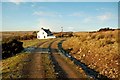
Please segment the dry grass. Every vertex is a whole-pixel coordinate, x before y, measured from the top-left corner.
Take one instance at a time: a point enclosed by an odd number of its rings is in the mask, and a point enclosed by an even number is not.
[[[42,55],[42,59],[45,72],[45,77],[48,78],[56,78],[56,77],[53,64],[52,63],[52,62],[49,57],[49,54],[45,53],[47,54],[43,53]]]
[[[29,54],[25,53],[20,53],[22,54],[18,54],[12,57],[5,59],[1,61],[0,62],[2,62],[2,70],[1,68],[2,72],[2,77],[5,78],[10,78],[10,76],[13,78],[20,78],[22,74],[21,71],[22,68],[25,63],[23,60],[27,58],[28,58]]]
[[[118,69],[120,65],[119,63],[119,59],[120,55],[118,51],[118,45],[120,41],[118,37],[118,30],[113,31],[100,32],[92,33],[73,33],[75,34],[73,35],[78,37],[73,37],[68,39],[64,42],[62,46],[63,46],[63,48],[69,52],[71,52],[69,53],[77,59],[80,60],[89,66],[90,68],[95,69],[95,70],[100,72],[100,74],[102,74],[110,78],[117,78],[119,75],[119,69]]]
[[[29,35],[33,33],[33,31],[12,31],[10,32],[0,32],[1,35],[2,33],[2,37],[3,37],[16,36],[23,36],[28,34]]]

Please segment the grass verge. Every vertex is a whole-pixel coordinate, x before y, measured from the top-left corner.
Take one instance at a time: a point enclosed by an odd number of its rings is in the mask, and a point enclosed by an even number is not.
[[[32,40],[21,40],[23,43],[23,47],[25,48],[31,46],[37,46],[39,42],[40,43],[46,41],[46,39],[38,40],[40,39],[34,39]]]
[[[1,61],[0,62],[2,62],[2,70],[1,68],[2,72],[2,78],[20,78],[22,74],[21,75],[21,70],[23,66],[25,63],[23,60],[29,57],[29,54],[27,53],[21,53],[19,54],[18,54],[12,57],[5,59]]]
[[[46,53],[47,54],[43,53],[42,56],[43,65],[45,70],[45,77],[48,78],[56,78],[55,72],[53,67],[52,62],[49,57],[49,55],[50,54]]]

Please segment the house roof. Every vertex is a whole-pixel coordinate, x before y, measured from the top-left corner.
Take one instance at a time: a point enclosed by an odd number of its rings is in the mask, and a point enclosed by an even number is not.
[[[48,36],[52,36],[53,34],[49,29],[45,29],[41,28],[42,29],[46,32]]]

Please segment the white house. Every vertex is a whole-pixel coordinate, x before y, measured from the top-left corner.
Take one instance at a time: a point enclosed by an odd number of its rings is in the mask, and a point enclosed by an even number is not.
[[[56,38],[50,30],[48,29],[41,28],[39,32],[37,34],[37,39],[47,39],[52,38]]]

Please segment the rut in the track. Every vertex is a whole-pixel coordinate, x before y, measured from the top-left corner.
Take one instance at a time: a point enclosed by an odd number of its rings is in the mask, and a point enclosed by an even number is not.
[[[82,78],[82,76],[77,70],[75,67],[72,67],[74,66],[69,63],[71,62],[67,62],[64,56],[60,55],[58,49],[56,45],[57,45],[57,42],[53,42],[50,46],[51,50],[50,48],[51,51],[52,59],[55,66],[55,69],[57,73],[58,78]]]
[[[56,67],[54,67],[57,77],[54,76],[50,78],[83,78],[83,77],[73,65],[71,63],[73,62],[68,62],[65,57],[59,54],[59,51],[57,45],[58,42],[54,41],[54,42],[50,44],[51,43],[46,43],[48,44],[44,43],[48,46],[50,46],[51,54],[48,55],[51,55],[51,60],[53,61],[53,65]],[[34,51],[32,52],[28,60],[28,63],[24,65],[23,70],[23,74],[24,78],[48,78],[46,75],[46,69],[45,69],[47,65],[43,63],[46,61],[44,61],[45,57],[44,59],[41,52],[40,54],[40,52],[42,48],[40,47],[39,47]],[[46,46],[45,48],[47,49]],[[53,75],[55,74],[50,74]]]
[[[43,54],[38,53],[38,50],[40,49],[36,49],[33,53],[32,52],[30,56],[31,56],[29,59],[29,63],[26,64],[23,69],[23,73],[24,77],[29,78],[44,78],[45,76],[44,68],[42,60],[42,56],[41,55]]]
[[[47,47],[46,49],[47,45],[48,47],[51,41],[46,41],[48,42],[45,42],[41,44],[40,43],[38,47],[37,45],[37,47],[33,52],[32,50],[32,54],[31,52],[29,58],[24,61],[27,61],[25,65],[23,66],[22,73],[22,78],[33,79],[40,79],[51,78],[55,78],[54,70],[51,63],[51,60],[49,58],[48,49]]]

